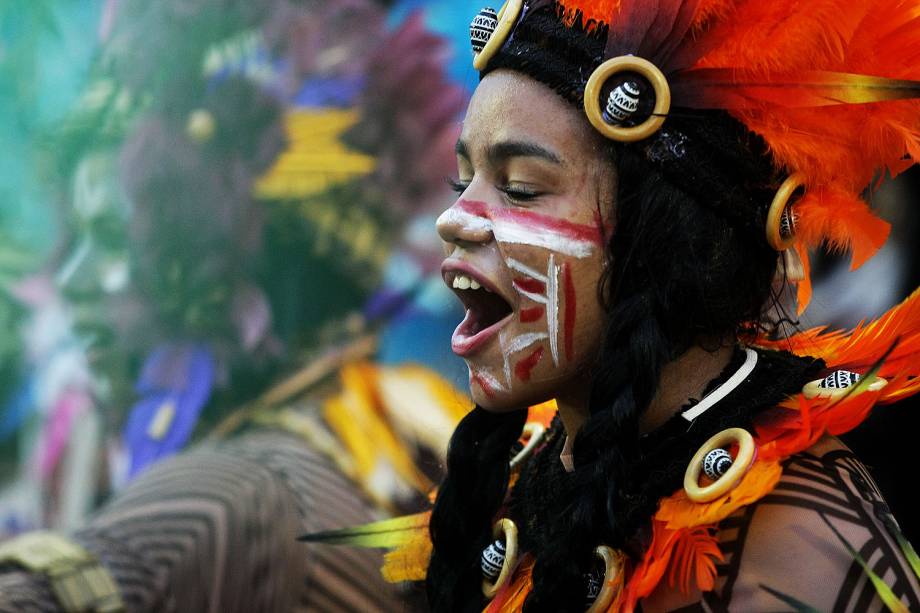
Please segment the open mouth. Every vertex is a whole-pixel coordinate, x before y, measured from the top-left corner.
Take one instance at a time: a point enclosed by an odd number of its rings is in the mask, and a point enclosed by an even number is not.
[[[495,335],[502,326],[509,320],[513,313],[511,305],[496,292],[486,286],[484,281],[466,273],[451,273],[446,278],[465,307],[466,315],[455,331],[452,338],[452,350],[460,356],[470,355]]]

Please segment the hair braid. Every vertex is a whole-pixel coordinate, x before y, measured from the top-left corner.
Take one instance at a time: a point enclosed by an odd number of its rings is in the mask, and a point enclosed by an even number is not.
[[[481,552],[489,544],[494,516],[504,500],[509,478],[509,456],[513,444],[521,435],[528,411],[522,410],[505,413],[492,413],[477,406],[461,421],[451,438],[447,458],[447,474],[441,485],[430,522],[430,533],[434,549],[428,569],[426,584],[429,603],[434,611],[480,611],[482,607],[480,585],[482,578],[478,562]]]

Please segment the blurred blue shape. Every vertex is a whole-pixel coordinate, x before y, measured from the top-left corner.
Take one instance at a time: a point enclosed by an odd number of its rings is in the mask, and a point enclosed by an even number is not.
[[[34,377],[28,376],[14,389],[0,411],[0,443],[4,443],[19,430],[33,412],[35,408],[34,395]]]
[[[362,74],[336,77],[319,77],[306,80],[297,94],[292,98],[291,102],[294,106],[304,108],[325,108],[329,107],[348,108],[354,106],[357,96],[362,92],[366,80]]]
[[[439,274],[423,279],[409,297],[405,298],[401,308],[391,313],[389,319],[380,334],[378,357],[380,363],[395,365],[409,363],[417,363],[432,368],[460,390],[467,386],[468,371],[463,361],[451,351],[450,337],[454,329],[464,317],[464,310],[444,284]],[[377,301],[384,297],[379,293]]]
[[[210,397],[214,381],[214,361],[210,351],[204,345],[187,343],[163,345],[154,350],[144,364],[136,389],[141,398],[132,408],[123,432],[123,443],[130,459],[127,478],[132,479],[151,464],[180,450],[187,444],[196,426],[200,412]]]

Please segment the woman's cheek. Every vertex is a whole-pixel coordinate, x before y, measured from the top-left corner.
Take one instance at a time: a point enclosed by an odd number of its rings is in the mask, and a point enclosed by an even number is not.
[[[512,388],[540,381],[563,378],[573,366],[580,366],[580,346],[591,340],[590,336],[597,333],[599,325],[587,326],[592,318],[599,324],[598,309],[590,309],[592,301],[596,303],[596,290],[601,264],[594,255],[578,259],[557,252],[517,246],[504,249],[506,266],[511,273],[511,282],[519,300],[514,323],[503,330],[500,337],[504,362],[502,374]]]

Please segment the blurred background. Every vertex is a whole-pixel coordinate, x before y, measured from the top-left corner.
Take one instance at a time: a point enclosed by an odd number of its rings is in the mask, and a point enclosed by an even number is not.
[[[450,0],[155,0],[0,0],[0,539],[39,527],[72,529],[146,468],[215,433],[228,433],[266,407],[278,407],[339,372],[344,360],[370,360],[378,369],[421,366],[449,388],[465,389],[466,369],[449,351],[449,334],[462,314],[441,282],[434,219],[452,200],[444,178],[455,173],[453,147],[466,101],[478,79],[470,64],[467,26],[480,5]],[[847,327],[884,311],[920,284],[916,171],[910,171],[873,197],[895,230],[883,252],[855,273],[840,256],[819,256],[815,266],[816,297],[801,322]],[[898,472],[908,459],[913,406],[884,408],[849,440],[872,467],[896,509],[907,504]],[[466,402],[461,392],[441,392],[446,417],[430,447],[441,446]],[[360,464],[362,440],[327,423],[340,440],[351,441]],[[418,399],[402,386],[395,394]]]

